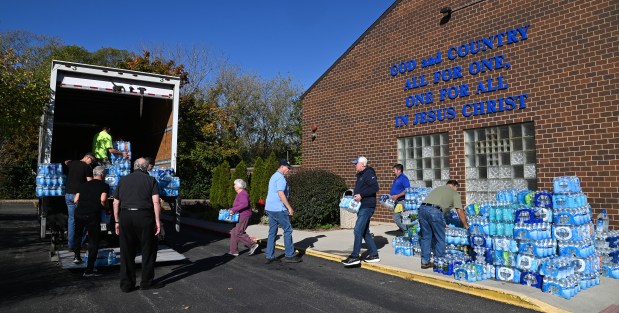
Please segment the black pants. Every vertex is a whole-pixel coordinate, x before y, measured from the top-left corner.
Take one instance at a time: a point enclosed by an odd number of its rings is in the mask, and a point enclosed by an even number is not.
[[[135,259],[138,247],[141,247],[142,266],[141,279],[141,286],[147,286],[151,285],[154,278],[154,270],[157,252],[157,241],[155,235],[155,217],[153,209],[133,211],[122,209],[119,217],[120,229],[119,238],[120,246],[121,266],[120,273],[121,278],[120,284],[121,290],[129,290],[136,286],[136,268]]]
[[[101,220],[100,215],[95,214],[89,215],[82,215],[76,214],[74,218],[75,218],[74,247],[74,252],[77,257],[80,253],[84,227],[87,229],[88,235],[88,252],[87,271],[93,271],[99,248],[101,227],[100,224]]]

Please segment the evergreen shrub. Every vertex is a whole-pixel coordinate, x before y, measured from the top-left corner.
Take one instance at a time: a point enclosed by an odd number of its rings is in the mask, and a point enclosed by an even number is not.
[[[339,201],[344,191],[348,189],[345,180],[341,177],[335,174],[325,170],[303,170],[287,178],[290,189],[290,194],[288,199],[294,210],[294,215],[292,219],[292,224],[294,228],[303,229],[313,229],[330,224],[339,224]]]

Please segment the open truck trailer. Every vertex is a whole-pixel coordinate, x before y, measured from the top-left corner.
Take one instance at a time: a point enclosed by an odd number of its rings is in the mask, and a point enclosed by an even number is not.
[[[50,79],[50,98],[41,120],[38,163],[62,163],[66,160],[79,160],[88,152],[92,152],[92,138],[106,126],[111,127],[111,135],[114,141],[122,140],[131,142],[132,162],[139,157],[153,157],[157,167],[168,167],[176,170],[177,136],[180,79],[177,77],[54,60],[52,64]],[[41,238],[51,237],[52,246],[51,257],[57,259],[57,246],[66,242],[67,207],[63,196],[45,196],[39,198],[38,210],[41,229]],[[176,214],[177,224],[175,230],[179,231],[181,206],[179,197],[162,197]],[[102,223],[102,230],[111,233],[113,222],[112,206],[110,199],[107,223]]]

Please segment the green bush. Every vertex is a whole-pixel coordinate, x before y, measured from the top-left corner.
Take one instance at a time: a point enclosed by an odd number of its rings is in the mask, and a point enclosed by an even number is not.
[[[35,197],[35,177],[29,163],[24,162],[16,164],[8,165],[0,168],[0,199],[31,199]]]
[[[304,229],[315,229],[330,224],[339,224],[339,210],[338,203],[344,191],[348,189],[344,179],[330,172],[323,170],[304,170],[289,176],[288,181],[290,192],[289,201],[295,211],[292,221],[293,228]]]

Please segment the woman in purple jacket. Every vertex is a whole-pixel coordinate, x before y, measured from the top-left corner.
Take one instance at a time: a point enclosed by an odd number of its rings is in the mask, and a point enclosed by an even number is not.
[[[229,254],[235,256],[239,256],[238,247],[238,242],[241,241],[249,250],[249,255],[253,255],[258,247],[258,244],[253,242],[252,240],[246,232],[249,220],[252,214],[249,195],[246,189],[246,182],[241,179],[236,179],[234,182],[234,188],[237,193],[231,209],[232,213],[239,213],[239,220],[235,226],[230,232],[230,241]]]

